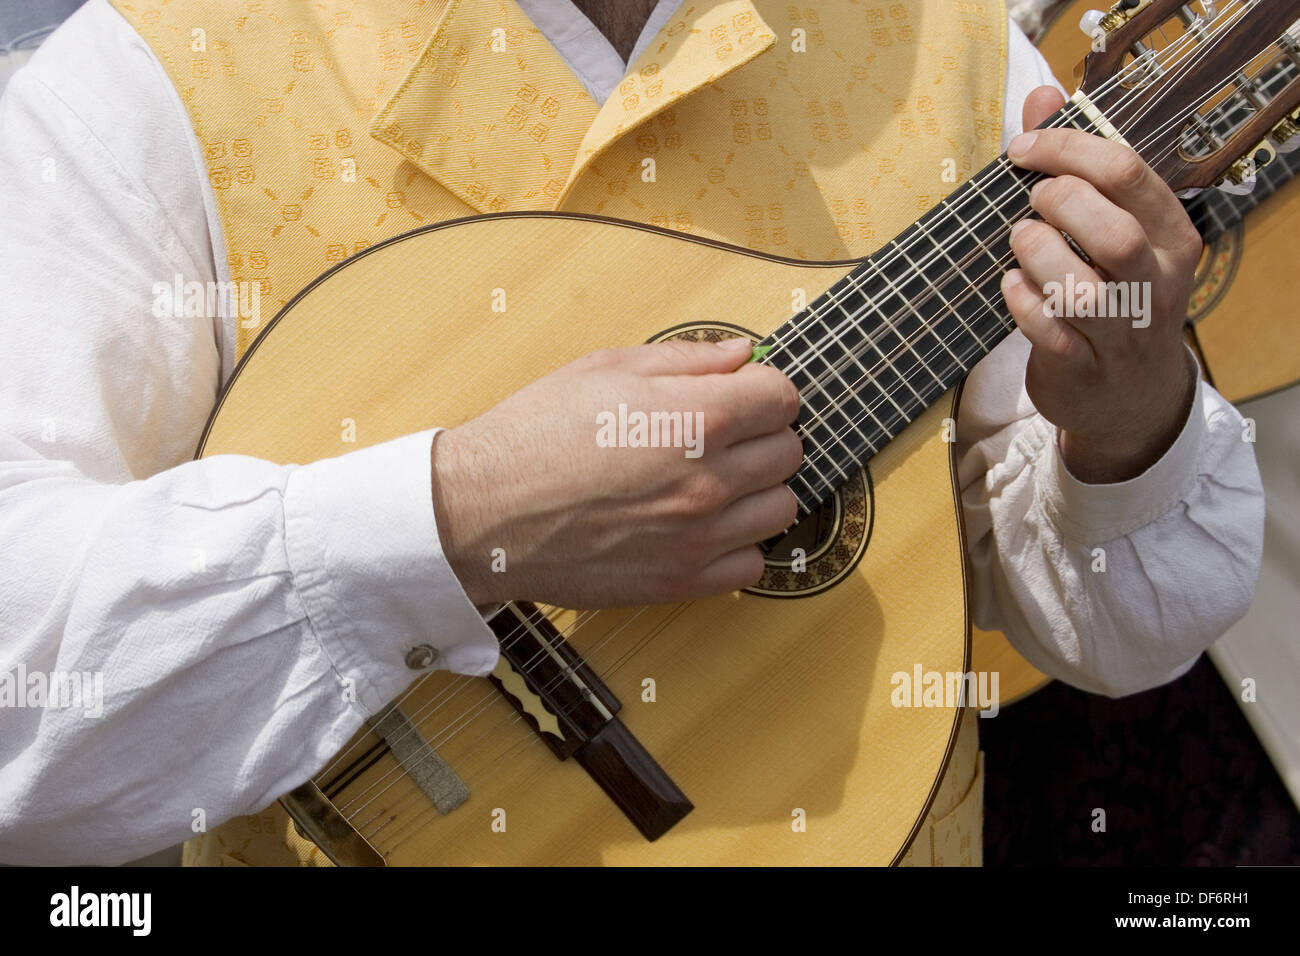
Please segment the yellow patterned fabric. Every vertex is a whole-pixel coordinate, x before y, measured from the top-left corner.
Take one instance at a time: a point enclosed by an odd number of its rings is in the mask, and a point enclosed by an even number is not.
[[[978,711],[968,708],[964,713],[946,773],[940,782],[928,817],[899,865],[904,866],[982,866],[982,818],[984,775],[984,753],[978,749]]]
[[[1002,0],[847,0],[831,4],[769,0],[685,0],[604,104],[597,104],[514,0],[321,0],[309,4],[246,0],[111,0],[154,50],[181,96],[203,149],[221,217],[231,278],[261,284],[263,322],[322,271],[369,245],[425,224],[491,211],[563,209],[645,222],[793,258],[840,259],[869,255],[999,154],[1008,21]],[[287,838],[284,814],[275,808],[208,833],[186,850],[189,862],[320,862],[302,840]],[[982,777],[972,730],[952,811],[968,813]],[[946,837],[928,842],[925,863],[958,859]],[[242,355],[261,327],[240,325],[235,354]],[[977,820],[964,854],[978,863]]]

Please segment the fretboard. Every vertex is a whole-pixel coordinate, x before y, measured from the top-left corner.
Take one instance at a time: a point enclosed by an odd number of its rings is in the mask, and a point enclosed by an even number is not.
[[[783,371],[798,387],[803,401],[797,429],[804,442],[805,463],[788,484],[798,495],[803,513],[811,512],[961,379],[1014,328],[1000,291],[1001,278],[1011,265],[1010,226],[1030,213],[1027,190],[1042,176],[1010,166],[1004,158],[988,166],[762,342],[771,349],[762,361]],[[1086,119],[1067,107],[1047,124],[1094,131]]]

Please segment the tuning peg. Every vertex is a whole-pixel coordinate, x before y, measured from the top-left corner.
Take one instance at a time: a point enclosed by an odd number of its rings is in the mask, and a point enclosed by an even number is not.
[[[1289,117],[1282,120],[1273,130],[1270,135],[1271,143],[1278,153],[1288,154],[1300,148],[1300,126]]]
[[[1217,188],[1221,191],[1230,195],[1241,196],[1250,195],[1254,190],[1256,179],[1252,178],[1240,182],[1236,182],[1229,179],[1223,181],[1218,184]]]
[[[1248,196],[1255,192],[1255,179],[1247,179],[1243,182],[1232,182],[1231,179],[1225,179],[1218,185],[1219,193],[1226,193],[1232,196]]]
[[[1106,13],[1100,10],[1090,9],[1083,14],[1079,22],[1079,29],[1087,36],[1091,39],[1095,39],[1098,33],[1105,33],[1101,26],[1101,22],[1106,15]]]
[[[1151,0],[1121,0],[1098,20],[1098,27],[1108,33],[1112,32],[1122,26],[1134,14]]]
[[[1253,192],[1257,178],[1258,171],[1268,165],[1275,157],[1276,153],[1273,145],[1266,142],[1260,145],[1252,155],[1242,158],[1231,166],[1225,179],[1218,184],[1218,188],[1228,194],[1241,196],[1248,195]]]

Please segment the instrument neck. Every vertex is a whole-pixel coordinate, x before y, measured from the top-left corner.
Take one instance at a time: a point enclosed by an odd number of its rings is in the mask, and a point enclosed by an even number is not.
[[[790,483],[805,514],[815,510],[872,457],[947,392],[1015,328],[1000,293],[1001,279],[1014,260],[1010,247],[1010,227],[1030,214],[1029,190],[1042,175],[1017,168],[1001,157],[955,190],[917,222],[870,257],[788,322],[758,344],[763,362],[782,370],[798,387],[803,401],[797,429],[804,441],[805,461]],[[1095,131],[1078,109],[1068,106],[1045,124]]]

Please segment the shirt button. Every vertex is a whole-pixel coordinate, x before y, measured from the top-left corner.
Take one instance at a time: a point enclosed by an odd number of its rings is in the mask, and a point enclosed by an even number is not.
[[[422,670],[431,666],[438,658],[439,654],[438,650],[427,644],[413,646],[407,653],[405,661],[409,669]]]

